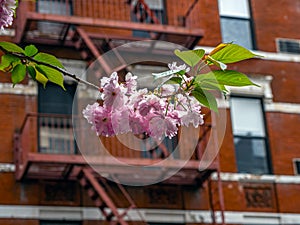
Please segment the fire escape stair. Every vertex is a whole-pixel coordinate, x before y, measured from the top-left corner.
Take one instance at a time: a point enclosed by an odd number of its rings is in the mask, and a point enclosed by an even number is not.
[[[111,225],[118,224],[123,225],[127,225],[130,223],[124,219],[128,214],[129,210],[136,208],[136,206],[131,198],[128,193],[122,185],[118,183],[116,183],[120,190],[120,191],[130,204],[123,212],[119,212],[117,205],[113,200],[112,196],[116,197],[113,190],[110,187],[105,178],[101,177],[93,171],[93,169],[89,167],[81,166],[83,167],[77,167],[77,179],[79,183],[87,193],[94,202],[95,206],[99,208],[106,221],[109,221]],[[142,224],[148,224],[143,221],[142,217]]]

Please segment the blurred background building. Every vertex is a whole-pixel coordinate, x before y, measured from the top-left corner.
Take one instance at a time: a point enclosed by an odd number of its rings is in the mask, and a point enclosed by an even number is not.
[[[100,74],[108,74],[117,69],[124,72],[132,71],[140,75],[164,67],[163,63],[146,62],[127,65],[127,61],[132,61],[146,53],[165,61],[171,59],[169,46],[155,46],[155,41],[141,48],[130,44],[132,41],[157,40],[175,43],[189,49],[201,47],[208,52],[221,42],[234,42],[252,50],[265,58],[248,60],[229,67],[247,74],[260,87],[231,88],[228,98],[219,102],[219,107],[226,112],[225,136],[220,145],[220,151],[208,166],[199,166],[199,162],[206,162],[203,155],[209,140],[214,140],[213,148],[217,149],[216,131],[210,112],[206,112],[206,122],[195,137],[190,129],[183,130],[191,136],[181,140],[179,136],[169,141],[164,141],[163,146],[142,154],[126,147],[115,138],[102,138],[103,143],[114,157],[127,164],[145,166],[158,162],[168,155],[163,151],[164,147],[171,153],[179,142],[179,153],[174,154],[168,165],[162,165],[150,170],[128,170],[121,167],[103,153],[94,162],[94,167],[105,169],[105,176],[93,172],[81,154],[84,144],[79,147],[73,139],[72,104],[79,108],[82,103],[76,92],[77,84],[68,78],[65,82],[67,93],[54,85],[48,84],[46,90],[28,79],[13,89],[8,75],[1,72],[0,81],[0,225],[52,225],[127,224],[230,224],[251,225],[300,224],[300,155],[299,151],[300,103],[300,63],[300,0],[141,0],[132,1],[118,0],[20,0],[14,25],[1,32],[0,41],[12,41],[22,46],[34,44],[43,52],[54,54],[61,60],[68,71],[84,76],[86,70],[98,57],[122,44],[129,44],[130,48],[126,50],[126,58],[122,57],[123,52],[111,51],[116,61],[98,60],[101,69]],[[120,185],[112,180],[139,185],[154,179],[163,178],[179,169],[178,173],[166,180],[152,185],[136,186]],[[98,83],[99,78],[86,78]],[[183,161],[188,158],[188,162],[182,167]],[[196,147],[190,144],[196,141]]]

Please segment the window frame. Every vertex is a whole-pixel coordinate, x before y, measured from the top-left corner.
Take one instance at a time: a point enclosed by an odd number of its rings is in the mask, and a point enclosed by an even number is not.
[[[293,164],[294,174],[298,176],[300,175],[300,158],[293,158]]]
[[[247,17],[237,16],[222,15],[220,12],[220,8],[219,10],[220,24],[220,28],[222,39],[223,42],[223,34],[221,25],[221,21],[223,18],[226,19],[241,21],[247,21],[249,22],[250,34],[250,39],[251,39],[249,44],[253,45],[252,46],[252,50],[257,50],[257,44],[255,32],[254,20],[253,19],[252,6],[251,1],[247,0],[246,0],[248,5],[249,11],[248,19]]]
[[[273,170],[271,152],[268,133],[265,107],[264,106],[264,100],[263,96],[255,95],[249,95],[237,94],[231,93],[229,99],[230,105],[230,109],[231,125],[233,128],[233,123],[232,118],[233,116],[231,108],[232,107],[231,103],[231,99],[233,98],[248,99],[256,99],[260,101],[260,107],[262,114],[262,120],[263,124],[262,125],[264,129],[264,136],[250,136],[236,135],[232,128],[232,133],[233,139],[236,138],[240,138],[258,140],[264,140],[265,146],[265,151],[266,157],[265,155],[266,164],[268,172],[262,174],[273,174]],[[237,150],[235,145],[234,143],[235,156]],[[237,160],[239,159],[235,158],[236,162],[236,166],[238,165]],[[240,173],[238,170],[240,169],[237,166],[237,172]]]

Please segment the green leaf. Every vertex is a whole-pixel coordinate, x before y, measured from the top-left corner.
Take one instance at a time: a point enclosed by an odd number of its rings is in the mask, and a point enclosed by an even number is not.
[[[23,81],[26,75],[26,66],[22,64],[17,64],[19,65],[16,65],[12,71],[11,79],[13,83],[13,85],[14,85],[21,82],[22,81]]]
[[[63,82],[64,82],[64,79],[62,74],[58,71],[52,68],[42,65],[37,65],[36,68],[50,80],[48,81],[50,81],[60,86],[65,90]]]
[[[205,80],[200,84],[198,85],[201,86],[202,89],[207,90],[216,90],[224,92],[227,92],[227,90],[225,86],[221,84],[219,84],[216,80],[214,81]]]
[[[34,70],[35,68],[35,72],[36,76],[35,74],[35,79],[42,84],[44,88],[45,88],[48,81],[48,78],[43,74],[35,67]]]
[[[210,56],[208,56],[207,59],[209,60],[210,64],[213,64],[217,66],[223,70],[226,70],[227,69],[227,65],[221,62],[216,60]]]
[[[198,101],[198,102],[212,110],[216,112],[218,112],[218,108],[217,103],[215,96],[208,91],[204,90],[199,87],[196,87],[191,93]]]
[[[215,60],[221,62],[225,64],[230,63],[238,62],[244,60],[256,57],[260,57],[247,49],[239,45],[235,44],[227,43],[229,44],[222,44],[216,47],[209,55],[210,56]]]
[[[25,55],[31,57],[38,53],[38,49],[33,45],[29,45],[25,47]]]
[[[168,84],[181,84],[182,80],[182,78],[180,77],[173,77],[171,78],[164,83]]]
[[[34,59],[40,62],[46,63],[60,68],[64,68],[60,61],[54,56],[46,53],[39,53],[34,56]]]
[[[32,79],[36,80],[36,71],[34,67],[32,66],[27,66],[27,71],[29,75],[30,75]]]
[[[24,54],[24,50],[15,44],[10,42],[0,42],[0,46],[7,51],[16,53],[20,53]]]
[[[194,79],[201,84],[203,81],[216,82],[221,85],[234,86],[247,86],[251,85],[258,86],[258,87],[260,86],[254,83],[244,74],[236,71],[230,70],[223,71],[221,70],[217,70],[206,74],[196,75],[198,76]]]
[[[194,50],[182,51],[181,51],[177,49],[174,51],[175,55],[176,55],[181,59],[188,65],[192,67],[199,63],[202,59],[205,54],[205,50],[201,49]]]
[[[10,54],[6,54],[1,57],[0,70],[6,72],[10,72],[13,68],[13,63],[16,62],[20,62],[20,59],[19,58],[14,56]]]

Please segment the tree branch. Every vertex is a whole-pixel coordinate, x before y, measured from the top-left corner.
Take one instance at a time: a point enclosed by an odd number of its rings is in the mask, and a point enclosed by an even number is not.
[[[91,83],[80,78],[74,74],[70,73],[67,71],[63,69],[53,65],[33,59],[33,58],[19,53],[13,52],[8,51],[1,46],[0,45],[0,50],[4,52],[5,54],[9,54],[19,58],[19,59],[23,60],[27,60],[35,63],[41,65],[43,65],[56,70],[61,73],[65,76],[67,76],[73,79],[79,83],[85,84],[86,85],[98,90],[101,88],[96,85]]]

